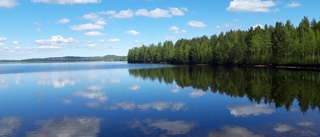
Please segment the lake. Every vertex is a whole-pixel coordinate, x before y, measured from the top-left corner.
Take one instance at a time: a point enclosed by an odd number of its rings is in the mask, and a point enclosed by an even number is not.
[[[204,66],[178,66],[162,64],[128,64],[124,62],[88,62],[84,63],[24,63],[0,64],[0,136],[29,137],[117,137],[170,136],[224,137],[237,136],[254,137],[267,136],[320,136],[320,72],[311,71],[270,70],[258,68],[231,68]]]

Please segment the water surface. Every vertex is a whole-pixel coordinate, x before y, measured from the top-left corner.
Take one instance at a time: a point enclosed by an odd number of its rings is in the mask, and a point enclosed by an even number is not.
[[[320,136],[320,118],[319,114],[320,98],[320,73],[312,71],[295,71],[215,67],[203,66],[176,66],[160,64],[128,64],[124,62],[90,62],[88,63],[64,63],[0,64],[0,136],[36,137],[75,136],[103,137],[108,136],[205,136],[213,137],[218,136],[244,136],[248,137],[267,136]]]

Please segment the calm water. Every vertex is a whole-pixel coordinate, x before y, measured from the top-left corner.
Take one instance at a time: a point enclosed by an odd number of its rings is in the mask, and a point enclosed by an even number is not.
[[[35,137],[92,137],[99,136],[103,137],[138,136],[206,136],[213,137],[220,136],[224,137],[237,136],[253,137],[268,136],[320,136],[320,72],[315,72],[255,69],[246,69],[236,68],[228,69],[219,67],[197,66],[193,67],[149,64],[129,64],[122,62],[111,62],[107,63],[97,62],[95,63],[9,64],[0,64],[0,136]]]

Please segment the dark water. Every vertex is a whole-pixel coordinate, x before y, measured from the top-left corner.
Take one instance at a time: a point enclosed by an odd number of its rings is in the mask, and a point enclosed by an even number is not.
[[[213,137],[220,136],[224,137],[239,136],[251,137],[270,136],[320,136],[320,73],[313,71],[294,71],[255,69],[229,68],[202,66],[187,67],[151,64],[129,64],[122,62],[107,63],[97,62],[95,63],[10,64],[0,64],[0,136],[35,137],[92,137],[99,136],[103,137],[178,136],[204,136]]]

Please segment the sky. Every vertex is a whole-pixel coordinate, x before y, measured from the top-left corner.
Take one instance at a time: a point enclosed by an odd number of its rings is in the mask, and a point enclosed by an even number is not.
[[[274,25],[277,21],[285,23],[288,19],[297,27],[304,16],[308,17],[310,20],[314,18],[318,21],[320,20],[320,0],[0,0],[0,60],[6,59],[15,60],[31,58],[61,57],[64,56],[86,56],[84,57],[111,55],[126,55],[129,49],[143,45],[155,44],[169,40],[174,42],[182,38],[188,39],[205,35],[209,37],[214,34],[217,34],[231,30],[246,30],[251,27],[259,25]]]

